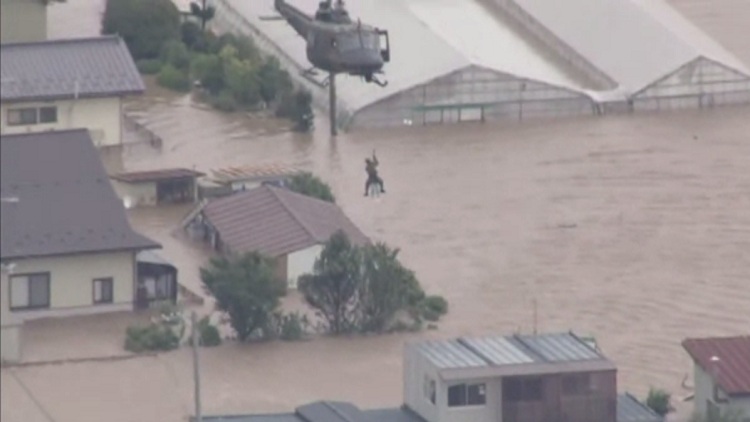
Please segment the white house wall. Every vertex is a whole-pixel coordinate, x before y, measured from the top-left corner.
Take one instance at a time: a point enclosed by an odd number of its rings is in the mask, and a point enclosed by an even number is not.
[[[62,100],[42,102],[3,103],[0,107],[2,114],[2,120],[0,120],[0,134],[13,134],[65,129],[84,128],[89,129],[93,141],[96,146],[108,146],[121,144],[122,135],[122,120],[121,99],[117,97],[107,97],[103,98],[84,98],[76,100]],[[38,107],[48,107],[57,106],[57,122],[53,123],[13,126],[8,125],[8,110],[16,108]]]
[[[694,394],[695,412],[705,416],[707,413],[707,401],[713,399],[714,384],[712,376],[699,365],[694,365]],[[743,420],[750,421],[750,397],[734,397],[729,399],[728,403],[716,403],[722,412],[741,412]],[[727,397],[722,395],[722,399]]]
[[[21,360],[21,344],[22,326],[16,319],[9,309],[8,292],[9,292],[8,283],[8,275],[4,268],[0,277],[0,308],[0,360],[13,362]]]
[[[46,309],[13,311],[13,314],[24,320],[43,318],[102,313],[116,311],[129,310],[133,308],[135,276],[135,252],[117,252],[115,253],[86,254],[41,258],[32,258],[16,261],[12,274],[39,273],[50,272],[50,307]],[[113,278],[113,303],[93,305],[93,280],[99,278],[109,278]]]
[[[633,101],[635,110],[648,110],[696,108],[707,108],[724,105],[750,103],[750,76],[745,75],[707,59],[698,59],[687,64],[670,75],[644,90],[634,95]]]
[[[368,107],[355,114],[350,127],[359,128],[392,127],[405,125],[420,125],[477,120],[522,120],[527,118],[561,116],[594,115],[595,105],[592,99],[580,93],[539,82],[524,79],[476,66],[470,66],[462,70],[400,93],[395,96]]]
[[[440,397],[441,393],[439,385],[440,381],[436,368],[412,347],[405,347],[404,356],[403,378],[404,403],[411,409],[427,421],[438,421],[439,411],[438,405],[430,402],[425,395],[425,377],[436,380],[436,397]]]
[[[34,42],[46,40],[47,36],[47,14],[45,2],[41,0],[0,0],[0,42],[4,43],[19,42]]]
[[[323,249],[323,245],[315,245],[305,249],[291,253],[287,255],[287,272],[288,284],[290,288],[297,288],[299,277],[305,274],[312,273],[315,263]]]
[[[120,198],[124,200],[127,198],[131,201],[133,205],[155,205],[157,202],[157,182],[137,183],[126,183],[115,180],[112,180],[112,185]]]

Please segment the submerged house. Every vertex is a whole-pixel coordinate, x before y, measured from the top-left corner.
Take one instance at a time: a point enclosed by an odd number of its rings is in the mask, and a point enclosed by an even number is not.
[[[98,36],[88,38],[62,39],[34,42],[0,44],[0,69],[2,76],[0,131],[3,135],[83,128],[89,129],[90,138],[97,147],[121,145],[123,136],[123,97],[142,94],[146,89],[125,42],[118,36]]]
[[[172,168],[149,171],[140,171],[121,173],[110,176],[114,189],[122,199],[126,206],[155,205],[196,202],[198,197],[198,178],[204,176],[204,173],[189,169],[181,168]]]
[[[368,243],[368,239],[335,204],[293,192],[285,188],[264,185],[256,188],[203,203],[188,217],[185,227],[191,237],[200,239],[210,244],[214,250],[225,254],[236,253],[259,252],[275,260],[277,275],[292,288],[296,288],[299,276],[312,272],[314,264],[323,249],[323,245],[337,231],[342,230],[354,244],[362,245]]]
[[[694,363],[695,412],[700,416],[708,418],[715,418],[721,415],[737,415],[740,421],[750,422],[750,335],[739,335],[741,336],[686,339],[682,344]]]
[[[115,193],[87,130],[72,130],[0,136],[2,166],[1,171],[2,217],[1,246],[3,270],[3,287],[0,291],[3,313],[11,315],[18,324],[33,319],[126,311],[147,307],[159,301],[174,301],[177,287],[176,272],[164,278],[165,266],[161,263],[162,270],[151,268],[141,254],[161,248],[160,244],[134,231],[128,220],[122,203]],[[149,294],[149,284],[154,284],[153,294]],[[155,287],[160,283],[163,287],[161,291]]]
[[[273,415],[224,416],[202,417],[205,422],[264,422],[268,421],[299,422],[578,422],[662,422],[663,418],[629,394],[618,395],[616,389],[616,365],[573,333],[552,333],[537,335],[522,335],[418,341],[406,344],[404,355],[404,401],[401,407],[361,410],[351,403],[323,401],[299,407],[292,413]]]

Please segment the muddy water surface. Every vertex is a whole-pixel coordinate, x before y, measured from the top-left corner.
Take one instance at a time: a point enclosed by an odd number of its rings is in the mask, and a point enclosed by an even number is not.
[[[203,352],[204,408],[211,413],[284,410],[306,401],[322,398],[354,400],[365,407],[398,404],[401,399],[401,350],[404,340],[422,336],[456,336],[522,332],[541,331],[571,330],[596,336],[606,354],[619,365],[619,387],[643,395],[651,385],[665,387],[682,397],[681,380],[692,368],[679,342],[686,337],[750,332],[750,110],[746,108],[658,115],[503,125],[461,126],[351,134],[330,140],[323,122],[312,135],[286,133],[281,123],[240,116],[225,116],[191,105],[189,99],[162,93],[130,102],[127,110],[165,139],[160,151],[145,145],[128,146],[111,164],[127,169],[187,166],[203,170],[235,164],[284,162],[317,172],[331,183],[341,206],[368,235],[402,248],[402,259],[415,270],[427,290],[447,296],[452,309],[438,331],[412,336],[388,336],[364,339],[322,339],[300,344],[278,343],[245,347],[230,345]],[[118,420],[180,420],[189,410],[192,390],[189,353],[185,350],[155,358],[119,363],[27,369],[19,374],[36,394],[65,420],[98,420],[115,412]],[[171,235],[186,209],[138,210],[130,214],[136,227],[164,244],[163,254],[179,265],[181,282],[198,290],[197,268],[205,258],[204,251]],[[377,148],[388,194],[376,200],[363,198],[363,158]],[[61,393],[74,387],[102,397],[89,407],[73,406]],[[135,401],[150,409],[150,414],[134,408]],[[743,4],[724,1],[743,13]],[[678,4],[696,4],[695,0],[673,0]],[[3,385],[13,381],[3,372]],[[89,0],[92,10],[100,2]]]

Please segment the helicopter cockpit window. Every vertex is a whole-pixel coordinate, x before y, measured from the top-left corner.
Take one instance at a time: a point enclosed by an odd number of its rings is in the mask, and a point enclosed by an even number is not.
[[[362,31],[363,32],[350,32],[337,35],[335,43],[333,45],[338,48],[338,50],[343,52],[352,50],[367,49],[372,49],[377,50],[379,47],[379,39],[376,34]]]

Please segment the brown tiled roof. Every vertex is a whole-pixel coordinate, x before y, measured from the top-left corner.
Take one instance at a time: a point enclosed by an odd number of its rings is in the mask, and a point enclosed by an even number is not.
[[[145,86],[125,43],[121,37],[112,35],[77,39],[60,39],[32,42],[1,44],[0,49],[0,73],[2,77],[2,87],[0,98],[4,101],[23,101],[116,96],[144,93]]]
[[[216,228],[222,240],[233,252],[240,253],[257,251],[269,256],[274,257],[301,250],[316,244],[325,243],[337,230],[343,230],[354,244],[362,245],[369,242],[368,238],[349,220],[339,207],[332,203],[296,193],[286,189],[267,186],[262,186],[252,190],[213,200],[204,207],[203,212],[208,221]]]
[[[196,177],[204,176],[205,174],[194,170],[182,168],[175,168],[171,169],[166,169],[147,171],[142,171],[122,173],[110,176],[112,179],[127,183],[138,183],[159,181],[173,179]]]
[[[733,395],[750,395],[750,335],[743,336],[690,339],[683,340],[683,346],[697,364],[710,374],[718,378],[717,383],[726,394]],[[712,362],[714,356],[718,357],[718,361]]]
[[[3,198],[15,198],[13,202],[3,201],[1,215],[1,247],[3,259],[122,250],[133,250],[159,248],[159,244],[135,232],[130,226],[122,203],[113,190],[97,150],[86,129],[69,130],[1,136],[0,192]]]

